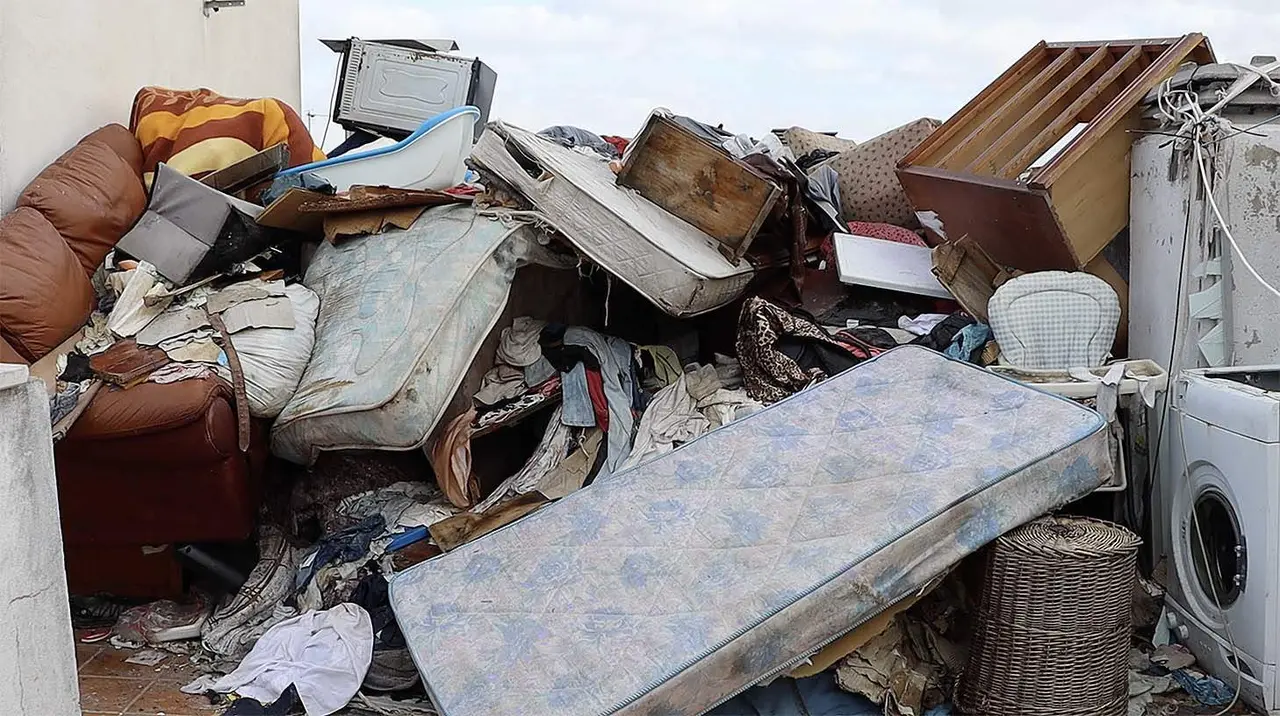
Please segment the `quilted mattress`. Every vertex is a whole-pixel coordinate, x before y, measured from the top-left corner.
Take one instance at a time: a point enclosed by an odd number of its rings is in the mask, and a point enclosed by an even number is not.
[[[1000,534],[1092,491],[1110,475],[1105,424],[1097,412],[920,347],[896,349],[651,461],[601,480],[511,525],[400,574],[391,582],[392,605],[429,693],[442,716],[596,716],[606,714],[700,714],[756,683],[780,673],[923,585]]]
[[[744,261],[733,263],[719,252],[717,242],[700,230],[670,214],[634,192],[617,186],[616,178],[605,161],[565,147],[516,127],[497,122],[490,123],[471,153],[471,164],[523,195],[546,220],[582,253],[676,318],[695,315],[726,305],[741,295],[754,274],[752,267]]]
[[[421,446],[434,428],[483,342],[505,308],[514,272],[533,234],[526,224],[478,216],[470,205],[458,204],[427,209],[411,227],[337,244],[321,243],[303,282],[321,298],[314,349],[298,389],[272,426],[272,450],[277,456],[301,464],[313,463],[321,450],[372,449],[408,450]]]

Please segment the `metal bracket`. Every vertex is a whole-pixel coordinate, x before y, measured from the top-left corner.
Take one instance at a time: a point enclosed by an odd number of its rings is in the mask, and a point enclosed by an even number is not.
[[[243,7],[245,4],[245,0],[204,0],[203,5],[203,13],[207,18],[213,13],[225,8],[236,7]]]

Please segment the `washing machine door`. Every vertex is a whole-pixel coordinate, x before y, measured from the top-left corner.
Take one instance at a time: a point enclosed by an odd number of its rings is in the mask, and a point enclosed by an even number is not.
[[[1173,442],[1174,449],[1186,448],[1178,457],[1185,469],[1174,473],[1171,525],[1171,540],[1176,584],[1171,591],[1198,621],[1224,638],[1229,623],[1233,639],[1244,652],[1266,660],[1267,626],[1275,621],[1266,611],[1268,594],[1274,592],[1275,570],[1266,569],[1267,533],[1273,479],[1267,479],[1276,448],[1213,426],[1189,416],[1181,416],[1181,432]],[[1255,549],[1261,559],[1250,561]]]

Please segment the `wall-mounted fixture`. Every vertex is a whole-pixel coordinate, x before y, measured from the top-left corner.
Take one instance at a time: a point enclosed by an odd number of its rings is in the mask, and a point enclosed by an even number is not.
[[[245,4],[245,0],[204,0],[203,5],[203,13],[207,18],[213,13],[225,8],[236,7],[243,7]]]

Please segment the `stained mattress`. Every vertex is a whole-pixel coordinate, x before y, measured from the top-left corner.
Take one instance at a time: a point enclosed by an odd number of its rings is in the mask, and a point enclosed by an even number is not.
[[[434,428],[484,340],[503,312],[518,263],[533,238],[528,225],[479,216],[470,205],[457,204],[427,209],[411,227],[338,244],[322,243],[307,271],[303,282],[321,298],[314,349],[298,389],[277,419],[272,429],[272,451],[282,458],[302,464],[313,463],[321,450],[372,449],[408,450],[421,446]]]
[[[626,283],[666,313],[678,317],[697,315],[725,305],[740,296],[753,276],[753,269],[744,261],[733,263],[719,252],[716,240],[632,191],[616,186],[616,177],[605,162],[516,127],[491,122],[472,152],[471,163],[519,193],[583,254]]]
[[[1110,475],[1104,420],[1092,410],[919,347],[900,347],[656,459],[606,478],[514,524],[402,573],[391,584],[392,605],[427,689],[443,716],[667,714],[700,714],[751,685],[776,675],[918,588],[1005,531],[1091,492]]]

